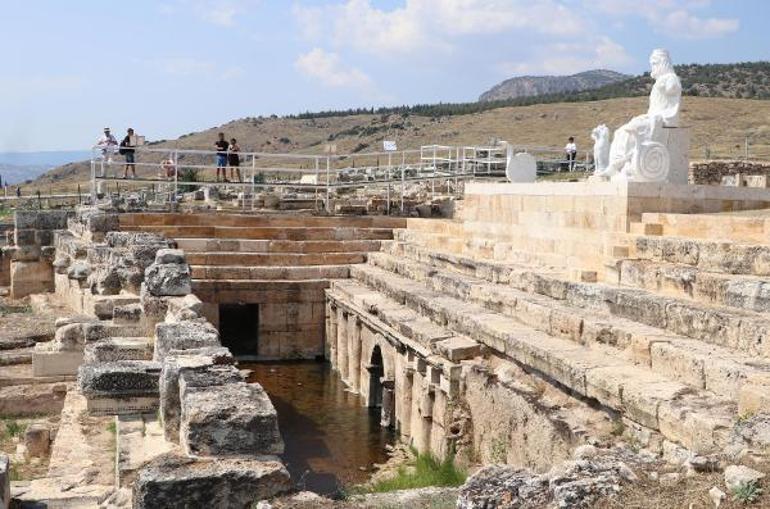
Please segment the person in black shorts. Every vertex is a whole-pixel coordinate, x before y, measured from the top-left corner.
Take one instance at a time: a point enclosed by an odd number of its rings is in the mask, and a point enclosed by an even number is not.
[[[136,178],[135,163],[135,149],[133,148],[135,145],[134,130],[128,127],[127,134],[121,142],[119,149],[119,153],[125,157],[124,179],[128,178],[129,169],[132,174],[132,178]]]
[[[222,181],[227,181],[227,176],[226,169],[228,161],[228,155],[229,143],[226,141],[224,133],[218,133],[218,140],[214,143],[217,151],[216,156],[216,181],[220,182],[220,173],[221,171]]]
[[[237,175],[237,182],[242,182],[240,167],[240,155],[239,157],[240,148],[235,138],[231,138],[230,142],[228,156],[228,165],[230,168],[230,180],[234,181],[236,173]]]

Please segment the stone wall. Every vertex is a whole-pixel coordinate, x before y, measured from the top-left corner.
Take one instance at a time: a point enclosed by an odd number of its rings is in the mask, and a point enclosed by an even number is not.
[[[14,224],[13,244],[2,248],[3,263],[0,269],[4,273],[0,280],[11,285],[11,298],[22,298],[31,294],[52,291],[54,287],[53,269],[52,265],[54,250],[53,246],[55,232],[67,228],[68,219],[73,216],[73,211],[61,210],[38,211],[16,210]]]
[[[711,161],[695,161],[690,163],[689,178],[690,184],[709,185],[720,185],[724,176],[731,176],[739,174],[752,176],[757,175],[765,176],[770,175],[770,162],[766,161],[724,160],[715,160]]]

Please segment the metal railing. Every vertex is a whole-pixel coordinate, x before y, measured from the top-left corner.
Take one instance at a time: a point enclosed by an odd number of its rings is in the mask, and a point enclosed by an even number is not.
[[[392,187],[400,187],[400,208],[403,212],[407,184],[430,181],[432,195],[436,193],[436,182],[445,181],[458,193],[459,181],[469,178],[504,177],[506,167],[506,143],[486,146],[458,146],[428,145],[415,149],[380,152],[337,154],[308,154],[253,152],[221,152],[214,150],[174,149],[145,146],[133,147],[135,163],[129,163],[134,169],[151,168],[159,172],[156,177],[143,177],[126,180],[115,174],[127,166],[117,146],[93,147],[91,162],[91,199],[95,201],[103,181],[129,182],[133,185],[151,185],[168,190],[159,193],[169,195],[169,200],[174,202],[184,188],[226,185],[241,189],[245,193],[241,206],[245,207],[248,196],[254,209],[256,190],[268,188],[313,193],[317,201],[325,194],[325,207],[329,210],[333,191],[378,186],[386,187],[387,210],[390,211]],[[513,146],[515,152],[528,152],[536,156],[539,166],[548,164],[565,166],[568,162],[563,157],[563,150],[554,148]],[[213,172],[224,169],[232,174],[239,172],[241,181],[226,181],[208,180],[200,172]],[[220,152],[229,160],[230,154],[238,154],[240,164],[236,167],[222,167],[212,163]]]

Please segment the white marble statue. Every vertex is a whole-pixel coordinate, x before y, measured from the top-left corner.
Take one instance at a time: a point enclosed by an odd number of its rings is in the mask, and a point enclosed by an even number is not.
[[[665,143],[664,127],[677,127],[679,123],[679,114],[681,102],[681,83],[674,70],[668,51],[664,49],[655,49],[650,56],[651,76],[655,80],[649,99],[649,107],[647,113],[635,117],[630,121],[616,130],[609,151],[609,165],[596,174],[603,177],[612,177],[613,180],[649,181],[666,181],[668,176],[670,163],[669,150]]]
[[[601,175],[606,170],[609,165],[610,143],[610,136],[609,129],[605,124],[601,124],[592,130],[591,137],[594,141],[594,147],[593,151],[595,171],[594,172],[595,175]]]

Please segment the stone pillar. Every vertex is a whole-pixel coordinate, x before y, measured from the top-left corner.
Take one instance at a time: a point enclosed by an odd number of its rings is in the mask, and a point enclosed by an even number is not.
[[[340,308],[338,308],[337,333],[337,367],[341,379],[346,383],[348,383],[348,365],[347,336],[348,326],[347,328],[348,313]]]
[[[362,348],[361,341],[361,329],[362,325],[358,316],[354,316],[348,322],[348,330],[347,335],[349,347],[348,351],[349,353],[349,377],[351,389],[356,393],[360,393],[361,365],[361,352]]]
[[[382,396],[381,418],[380,425],[384,428],[389,428],[395,425],[394,419],[395,401],[395,382],[392,380],[383,380],[382,385],[383,389]]]
[[[336,368],[337,358],[337,307],[331,302],[327,300],[326,311],[326,328],[325,355],[327,360],[332,363],[332,367]]]
[[[412,406],[413,376],[414,370],[408,363],[404,368],[403,373],[403,389],[401,392],[401,397],[397,400],[396,404],[400,411],[396,412],[400,423],[399,427],[402,438],[409,439],[412,426],[411,427]]]

